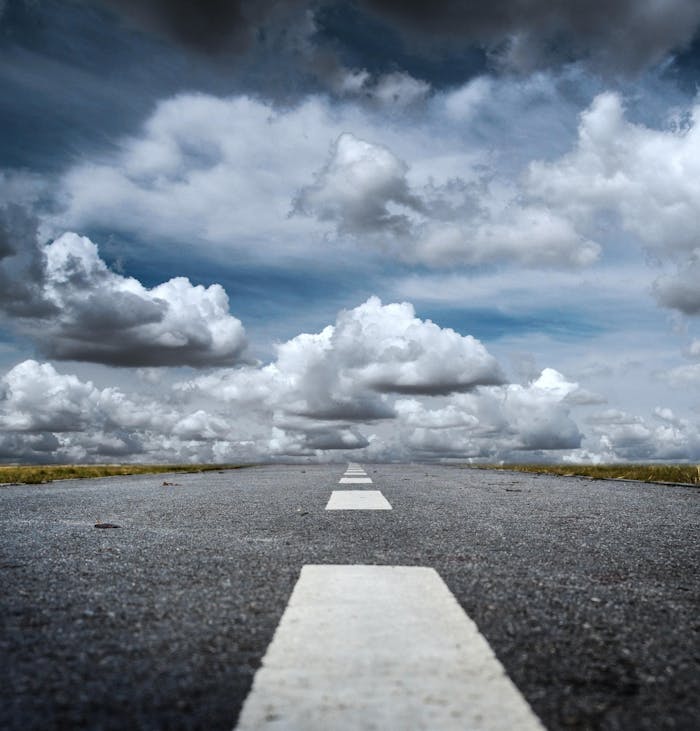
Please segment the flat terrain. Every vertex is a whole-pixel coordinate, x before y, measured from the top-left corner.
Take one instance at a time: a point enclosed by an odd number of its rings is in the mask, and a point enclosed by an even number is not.
[[[365,467],[392,510],[325,510],[346,465],[302,467],[274,465],[219,473],[132,476],[1,488],[0,619],[0,729],[231,729],[304,564],[371,564],[433,567],[485,636],[525,698],[549,729],[697,729],[700,725],[700,500],[699,489],[418,465],[372,465]],[[96,522],[115,524],[118,528],[96,529]]]

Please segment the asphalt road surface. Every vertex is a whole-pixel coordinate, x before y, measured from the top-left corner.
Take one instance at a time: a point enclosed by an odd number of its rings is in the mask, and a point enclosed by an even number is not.
[[[328,564],[430,567],[435,569],[466,613],[476,624],[518,688],[547,729],[699,729],[700,725],[700,491],[690,488],[473,470],[431,465],[366,465],[372,485],[338,485],[347,465],[299,466],[276,465],[216,473],[139,476],[0,488],[0,729],[232,729],[303,566]],[[378,489],[392,510],[325,510],[333,489]],[[118,528],[95,529],[96,522],[115,524]]]

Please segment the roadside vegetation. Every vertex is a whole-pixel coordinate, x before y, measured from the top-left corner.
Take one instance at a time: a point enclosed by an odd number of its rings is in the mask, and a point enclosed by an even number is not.
[[[662,482],[692,484],[700,484],[700,465],[678,464],[626,464],[604,465],[579,465],[513,464],[492,465],[488,464],[470,465],[468,466],[481,469],[509,470],[543,474],[551,474],[565,476],[583,476],[595,479],[620,479],[637,480],[645,482]]]
[[[0,484],[6,483],[37,484],[64,479],[92,478],[125,475],[170,473],[174,472],[189,473],[237,469],[247,466],[235,464],[172,464],[160,465],[129,464],[125,465],[0,465]]]

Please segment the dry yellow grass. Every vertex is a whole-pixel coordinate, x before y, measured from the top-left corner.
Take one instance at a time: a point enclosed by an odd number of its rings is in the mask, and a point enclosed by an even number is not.
[[[198,465],[188,464],[148,465],[135,464],[133,465],[0,465],[0,484],[5,483],[39,484],[64,479],[92,478],[109,476],[143,474],[152,474],[172,472],[196,472],[215,471],[241,468],[246,465],[227,464],[223,465],[215,464]]]
[[[637,480],[647,482],[663,482],[700,485],[700,465],[674,464],[627,464],[605,465],[557,465],[535,464],[511,464],[495,465],[481,464],[468,466],[484,469],[512,470],[533,473],[542,473],[569,476],[577,475],[600,479],[622,479]]]

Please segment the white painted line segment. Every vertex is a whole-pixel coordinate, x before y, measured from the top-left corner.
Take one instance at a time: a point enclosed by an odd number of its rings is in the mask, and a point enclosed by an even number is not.
[[[391,510],[392,506],[379,490],[333,490],[326,507],[326,510]]]
[[[434,569],[414,567],[308,565],[304,567],[242,709],[237,731],[372,731],[545,731],[506,673],[472,620],[466,615]]]
[[[343,477],[339,480],[339,484],[346,484],[355,483],[353,484],[362,483],[372,483],[372,479],[368,477]]]

